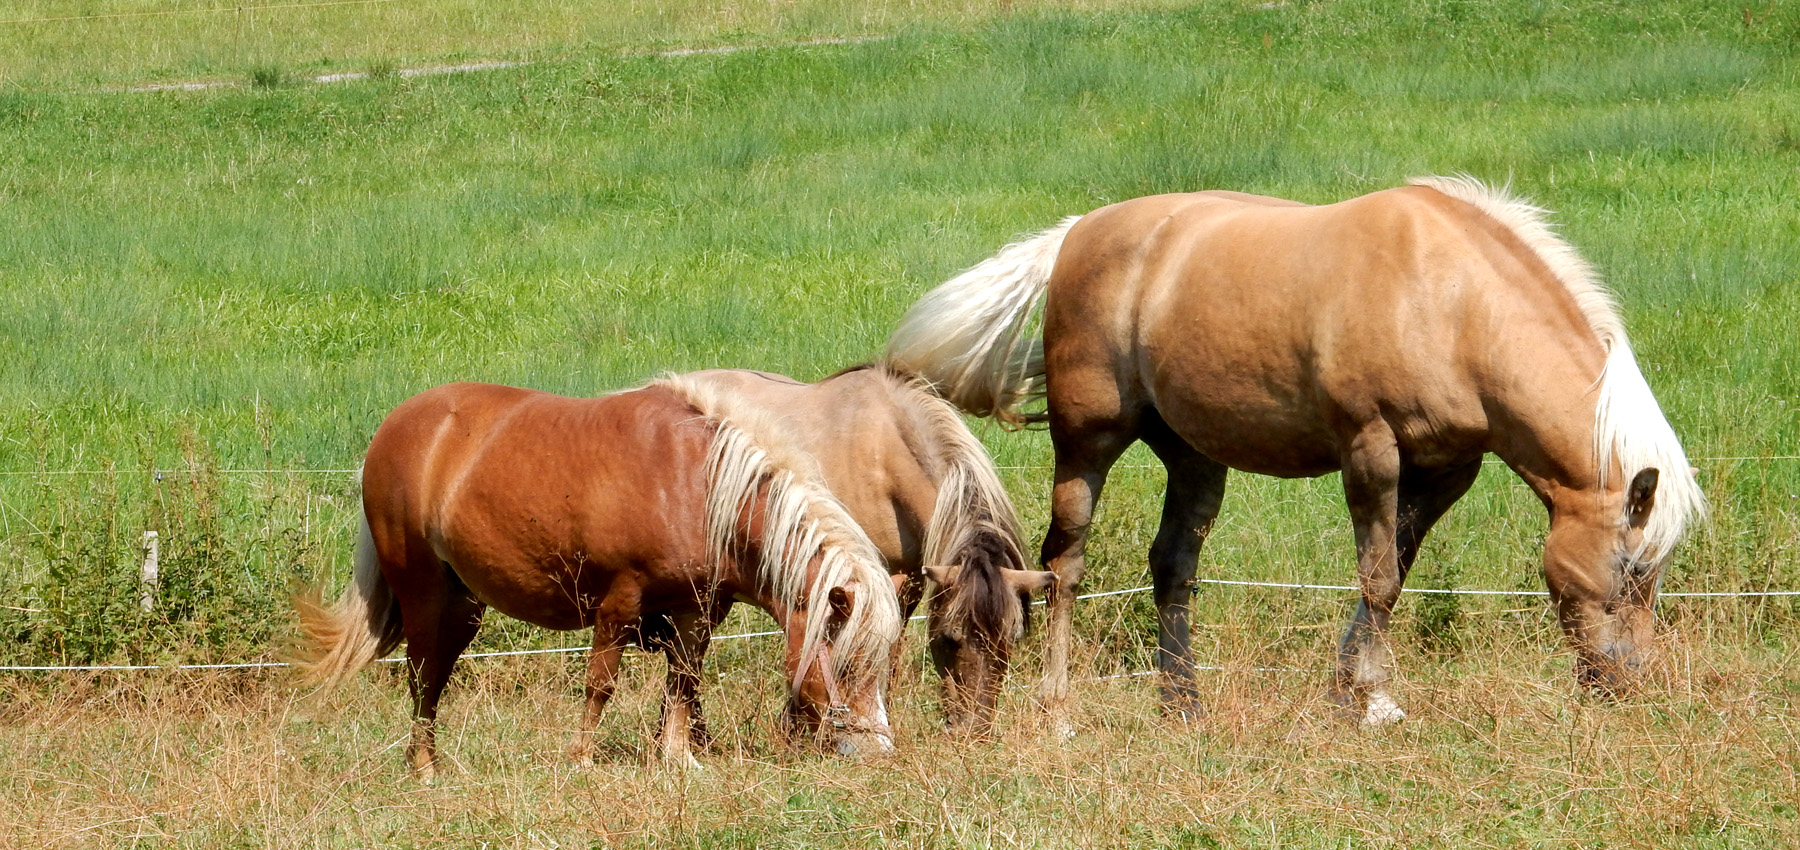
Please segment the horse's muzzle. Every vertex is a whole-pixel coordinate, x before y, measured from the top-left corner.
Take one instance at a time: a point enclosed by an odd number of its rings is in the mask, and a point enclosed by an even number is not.
[[[1576,672],[1578,682],[1596,695],[1609,698],[1622,695],[1633,687],[1644,665],[1646,653],[1640,651],[1632,641],[1620,640],[1603,645],[1599,652],[1584,656],[1578,664]]]
[[[847,759],[860,760],[884,757],[892,754],[896,751],[890,734],[882,732],[869,732],[847,734],[838,739],[835,750],[838,755]]]

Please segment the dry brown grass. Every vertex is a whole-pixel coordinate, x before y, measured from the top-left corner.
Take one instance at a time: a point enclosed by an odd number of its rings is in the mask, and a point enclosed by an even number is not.
[[[448,698],[439,740],[450,770],[431,788],[408,780],[399,756],[406,732],[404,686],[389,666],[322,700],[291,689],[282,675],[237,673],[96,675],[7,681],[0,740],[0,832],[12,846],[748,846],[904,844],[922,846],[1217,846],[1253,843],[1344,846],[1787,845],[1800,837],[1796,815],[1800,679],[1784,653],[1721,642],[1694,616],[1665,633],[1662,657],[1642,691],[1615,703],[1578,696],[1540,614],[1495,607],[1463,614],[1474,632],[1457,658],[1432,660],[1401,635],[1401,696],[1412,717],[1397,729],[1367,733],[1343,723],[1322,700],[1322,674],[1254,671],[1270,661],[1264,647],[1241,640],[1214,641],[1229,670],[1204,673],[1210,714],[1185,725],[1158,716],[1148,676],[1097,680],[1080,685],[1075,739],[1052,739],[1024,687],[1036,660],[1028,658],[1002,709],[1001,740],[990,744],[948,740],[936,731],[933,681],[914,667],[896,685],[900,754],[878,763],[851,763],[786,748],[773,728],[781,687],[770,646],[741,643],[716,653],[706,698],[717,741],[703,771],[687,773],[646,764],[662,668],[657,658],[635,655],[603,726],[598,767],[579,771],[561,753],[577,706],[579,655],[467,661]],[[1278,661],[1323,667],[1328,631]]]

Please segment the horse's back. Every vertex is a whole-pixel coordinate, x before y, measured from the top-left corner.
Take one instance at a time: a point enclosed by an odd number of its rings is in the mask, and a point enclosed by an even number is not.
[[[1388,420],[1411,457],[1457,463],[1481,452],[1488,425],[1484,398],[1514,375],[1493,373],[1495,348],[1518,334],[1593,342],[1578,308],[1540,259],[1511,232],[1473,206],[1426,187],[1405,187],[1318,207],[1228,192],[1155,196],[1123,202],[1088,214],[1069,231],[1051,280],[1044,323],[1053,417],[1095,405],[1150,406],[1195,448],[1230,466],[1278,475],[1314,475],[1335,469],[1352,434],[1376,419]],[[1587,368],[1585,353],[1567,371]]]
[[[927,446],[929,433],[914,411],[896,397],[905,390],[903,382],[878,367],[844,371],[811,385],[778,374],[745,370],[707,370],[686,377],[723,386],[762,409],[774,413],[795,446],[811,455],[830,490],[844,505],[890,563],[918,565],[924,529],[936,500],[937,461]]]
[[[657,573],[699,569],[706,560],[704,529],[705,460],[713,432],[709,423],[673,392],[653,387],[591,400],[487,384],[461,383],[434,388],[400,405],[375,433],[364,469],[364,502],[378,546],[394,554],[383,561],[447,563],[478,598],[515,617],[553,628],[577,628],[589,619],[583,608],[606,594],[620,575],[654,596]]]

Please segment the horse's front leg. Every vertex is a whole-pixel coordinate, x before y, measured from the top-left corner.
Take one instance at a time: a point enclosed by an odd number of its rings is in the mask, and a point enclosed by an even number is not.
[[[1378,421],[1365,427],[1353,438],[1343,464],[1343,481],[1348,509],[1353,522],[1358,555],[1358,574],[1362,597],[1340,643],[1332,692],[1335,702],[1360,717],[1363,726],[1380,726],[1399,722],[1406,716],[1387,689],[1391,659],[1386,632],[1403,584],[1396,539],[1401,464],[1395,438],[1385,422]]]
[[[903,628],[910,620],[923,598],[926,586],[926,579],[922,571],[914,574],[895,574],[891,576],[900,604]],[[904,639],[894,641],[890,651],[889,687],[890,691],[899,683],[903,667],[904,653]]]
[[[593,765],[593,744],[595,731],[600,716],[615,687],[617,674],[625,645],[624,626],[606,617],[597,617],[594,627],[594,641],[589,655],[585,686],[585,703],[580,725],[575,732],[568,749],[571,759],[580,765],[589,766]]]
[[[701,768],[692,750],[707,746],[708,736],[701,712],[698,690],[703,659],[714,625],[723,615],[712,616],[696,613],[671,616],[672,632],[664,646],[668,667],[659,738],[661,760],[666,764],[687,768]]]

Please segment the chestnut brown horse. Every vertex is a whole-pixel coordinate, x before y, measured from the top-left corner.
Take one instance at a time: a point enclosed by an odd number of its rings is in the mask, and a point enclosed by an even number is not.
[[[955,410],[916,379],[876,365],[851,368],[812,385],[775,374],[742,370],[708,370],[673,378],[688,387],[707,386],[769,411],[788,432],[782,443],[811,454],[822,480],[874,542],[893,576],[907,579],[900,587],[902,613],[909,616],[920,600],[927,574],[937,589],[931,596],[928,630],[931,655],[942,680],[947,728],[954,734],[985,734],[990,728],[996,700],[1015,645],[1026,623],[1030,594],[1044,591],[1055,578],[1051,572],[1025,569],[1020,522],[988,454]]]
[[[720,392],[692,398],[677,384],[658,384],[593,400],[485,384],[461,383],[438,387],[401,404],[375,432],[362,472],[364,517],[352,582],[334,607],[324,607],[314,592],[298,600],[301,623],[315,650],[306,672],[315,682],[334,683],[405,640],[415,716],[408,762],[425,779],[434,774],[436,706],[456,659],[471,641],[488,606],[546,629],[594,628],[583,719],[570,749],[576,760],[591,760],[592,731],[612,691],[623,648],[644,623],[663,623],[656,640],[669,655],[668,688],[674,694],[694,691],[711,628],[735,598],[768,610],[785,633],[790,717],[829,736],[842,754],[892,750],[883,695],[890,652],[902,625],[894,589],[870,540],[783,446],[763,443],[766,416]],[[661,753],[666,760],[690,765],[690,719],[673,700],[663,718]]]
[[[1577,679],[1601,691],[1623,686],[1650,651],[1657,584],[1673,546],[1706,507],[1692,470],[1636,363],[1615,305],[1588,265],[1544,224],[1543,211],[1468,178],[1423,178],[1403,187],[1322,206],[1229,192],[1162,195],[1126,201],[1072,219],[1007,249],[926,295],[906,316],[890,341],[889,360],[924,376],[962,409],[1016,422],[1047,418],[1055,453],[1052,517],[1040,557],[1055,571],[1043,696],[1055,711],[1066,698],[1070,613],[1094,506],[1110,466],[1134,440],[1146,441],[1169,472],[1162,522],[1150,551],[1165,701],[1183,711],[1196,699],[1189,618],[1197,553],[1219,509],[1228,468],[1292,478],[1340,471],[1355,535],[1362,598],[1339,646],[1332,695],[1365,724],[1384,724],[1405,716],[1388,691],[1386,628],[1406,574],[1430,528],[1476,479],[1484,453],[1496,454],[1535,491],[1550,513],[1542,570],[1565,634],[1577,652]],[[1042,302],[1042,342],[1025,330]],[[1047,400],[1047,415],[1021,412],[1039,394]]]

